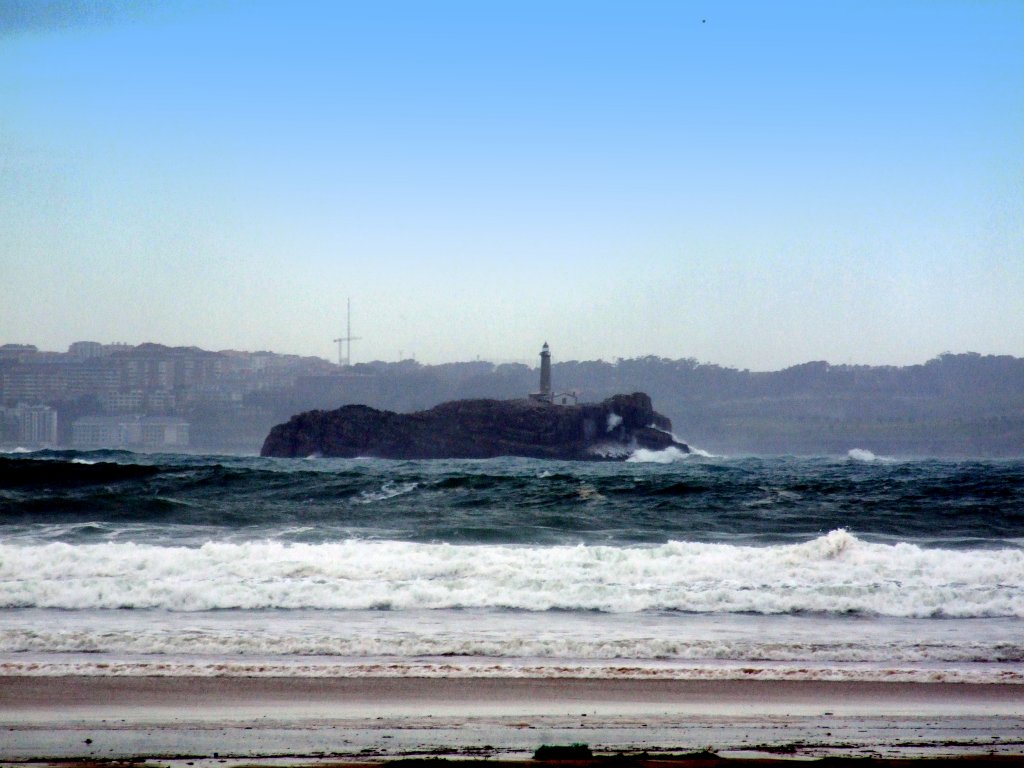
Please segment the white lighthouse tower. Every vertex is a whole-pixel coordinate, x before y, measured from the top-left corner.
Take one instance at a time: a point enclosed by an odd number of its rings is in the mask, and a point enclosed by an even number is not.
[[[545,342],[540,353],[540,384],[539,393],[542,398],[550,402],[552,396],[551,373],[551,357],[549,347],[547,342]]]
[[[540,353],[540,379],[538,391],[530,393],[530,398],[535,401],[547,403],[553,403],[554,399],[551,381],[551,356],[549,346],[547,342],[545,342]]]
[[[540,354],[540,373],[539,390],[530,394],[530,399],[542,403],[564,405],[577,405],[579,392],[575,391],[560,393],[555,393],[552,386],[551,363],[551,357],[549,345],[545,341]]]

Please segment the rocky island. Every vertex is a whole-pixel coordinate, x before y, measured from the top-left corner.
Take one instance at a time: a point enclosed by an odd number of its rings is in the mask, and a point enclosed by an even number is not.
[[[689,448],[672,437],[670,420],[654,411],[649,395],[638,393],[616,395],[599,403],[560,405],[541,397],[513,400],[475,399],[447,402],[425,411],[405,414],[379,410],[363,405],[347,405],[332,411],[310,411],[293,416],[288,422],[274,426],[262,446],[261,455],[275,457],[351,457],[368,456],[393,459],[485,458],[508,456],[569,460],[625,460],[637,449],[660,450],[672,448],[689,453]]]

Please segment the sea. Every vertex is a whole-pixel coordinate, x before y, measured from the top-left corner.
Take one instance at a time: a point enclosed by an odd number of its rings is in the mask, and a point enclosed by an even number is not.
[[[1024,684],[1024,460],[895,460],[854,447],[846,455],[821,457],[724,456],[638,451],[625,462],[562,462],[515,458],[421,461],[48,451],[0,453],[0,675],[598,678],[902,681]]]

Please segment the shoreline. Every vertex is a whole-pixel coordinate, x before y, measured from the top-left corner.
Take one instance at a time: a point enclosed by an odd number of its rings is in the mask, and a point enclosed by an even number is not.
[[[950,683],[883,683],[733,680],[729,681],[447,678],[43,677],[0,677],[0,761],[155,759],[174,766],[228,758],[256,765],[377,762],[398,758],[483,757],[500,761],[527,759],[543,744],[587,743],[596,753],[694,753],[709,749],[722,757],[867,757],[893,759],[1024,754],[1024,688],[1018,685]]]
[[[112,695],[124,706],[197,705],[196,696],[237,703],[290,706],[298,702],[317,702],[343,707],[382,706],[414,711],[426,706],[447,708],[497,706],[516,711],[584,702],[599,707],[631,707],[639,711],[664,707],[694,707],[729,715],[737,705],[758,713],[805,711],[811,715],[826,702],[853,715],[893,707],[918,706],[935,713],[951,705],[991,714],[1024,714],[1024,687],[1017,684],[980,683],[725,679],[547,678],[368,676],[364,677],[178,676],[27,675],[0,677],[0,714],[57,705],[87,708],[110,706]]]

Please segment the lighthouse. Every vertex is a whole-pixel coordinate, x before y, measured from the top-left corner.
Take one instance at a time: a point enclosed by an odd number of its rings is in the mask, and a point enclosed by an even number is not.
[[[549,346],[545,341],[540,354],[540,379],[538,391],[530,393],[529,398],[536,402],[555,405],[576,405],[578,401],[579,391],[572,391],[560,393],[555,393],[552,386],[551,367],[551,356]]]
[[[540,383],[539,392],[540,398],[550,402],[552,397],[551,372],[551,357],[549,347],[547,342],[545,342],[540,353]]]
[[[542,403],[565,406],[578,404],[579,391],[569,391],[561,393],[555,393],[552,387],[551,366],[551,356],[549,346],[545,341],[540,354],[540,374],[539,391],[528,394],[531,400]]]

